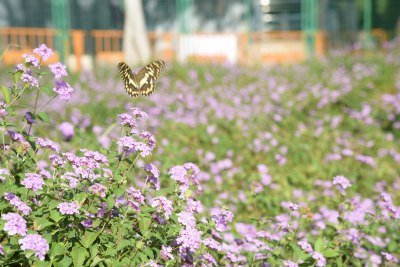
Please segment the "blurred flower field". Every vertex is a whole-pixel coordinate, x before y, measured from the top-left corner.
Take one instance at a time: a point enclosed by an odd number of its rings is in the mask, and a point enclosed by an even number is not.
[[[151,97],[130,98],[125,92],[114,65],[78,74],[68,73],[61,63],[45,66],[41,65],[51,51],[43,46],[21,59],[21,65],[1,69],[2,99],[0,103],[0,114],[2,146],[0,168],[0,265],[74,266],[397,266],[400,243],[400,192],[400,53],[398,40],[387,44],[385,52],[365,53],[358,51],[337,52],[328,58],[289,66],[242,67],[230,65],[194,65],[167,64]]]

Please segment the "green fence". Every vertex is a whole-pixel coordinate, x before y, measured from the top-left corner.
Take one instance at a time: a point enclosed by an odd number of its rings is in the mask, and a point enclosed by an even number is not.
[[[146,20],[146,24],[149,31],[186,33],[193,32],[241,32],[258,31],[262,32],[277,31],[303,31],[307,46],[309,56],[313,55],[315,31],[323,31],[327,38],[329,47],[339,47],[351,44],[360,40],[360,32],[364,32],[362,39],[367,43],[371,41],[371,29],[378,28],[383,29],[390,37],[394,37],[400,28],[400,0],[395,0],[141,0]],[[58,50],[64,50],[67,30],[71,28],[88,30],[97,29],[122,29],[124,24],[124,0],[19,0],[0,0],[0,27],[53,27],[59,29],[63,33],[56,42]],[[91,50],[90,45],[87,49]]]

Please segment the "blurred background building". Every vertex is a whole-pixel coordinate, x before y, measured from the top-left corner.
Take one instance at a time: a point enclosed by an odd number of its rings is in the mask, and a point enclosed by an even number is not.
[[[362,46],[379,46],[399,33],[400,23],[400,0],[142,0],[142,11],[144,15],[148,38],[153,57],[167,60],[210,62],[223,62],[247,64],[296,62],[317,55],[323,55],[333,50]],[[83,65],[89,67],[95,62],[115,62],[123,60],[123,35],[125,13],[134,11],[126,10],[124,0],[0,0],[0,48],[3,64],[13,64],[20,61],[18,55],[42,42],[56,49],[58,58],[79,70]]]

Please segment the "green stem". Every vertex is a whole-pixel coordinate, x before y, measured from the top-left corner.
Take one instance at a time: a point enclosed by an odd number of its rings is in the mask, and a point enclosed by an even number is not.
[[[134,158],[133,162],[125,172],[123,175],[123,177],[127,174],[134,165],[137,160],[139,156],[139,153],[137,152],[135,159]]]
[[[47,101],[44,105],[38,108],[39,113],[44,107],[45,107],[53,100],[58,96],[56,95],[54,96]]]
[[[24,87],[21,91],[8,105],[10,108],[14,102],[21,96],[27,87]]]
[[[40,91],[38,88],[37,92],[35,102],[33,113],[33,115],[36,115],[36,112],[38,101]],[[26,135],[30,136],[30,132],[32,127],[32,122],[29,127],[28,134]]]

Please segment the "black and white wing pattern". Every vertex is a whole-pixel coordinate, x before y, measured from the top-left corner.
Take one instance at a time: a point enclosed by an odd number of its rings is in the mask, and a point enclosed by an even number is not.
[[[128,94],[132,97],[136,97],[140,94],[147,96],[151,95],[155,89],[155,83],[159,77],[159,75],[165,64],[163,61],[155,61],[143,67],[137,74],[133,73],[129,66],[125,62],[120,62],[118,65],[119,73],[124,82],[124,87]]]

